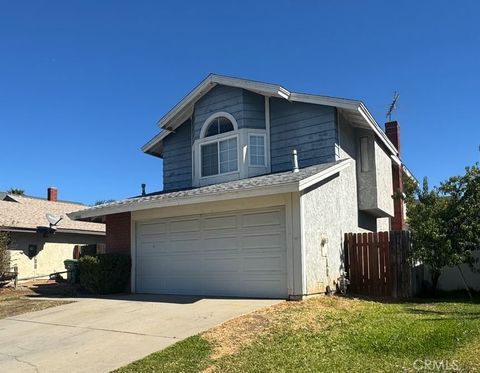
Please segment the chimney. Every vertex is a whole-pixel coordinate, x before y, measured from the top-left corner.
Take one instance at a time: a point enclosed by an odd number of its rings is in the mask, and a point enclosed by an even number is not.
[[[390,121],[385,124],[385,132],[388,138],[393,144],[397,150],[398,156],[400,156],[400,127],[398,122],[396,121]]]
[[[405,216],[404,214],[405,210],[404,200],[399,196],[403,196],[403,174],[402,167],[393,162],[392,167],[393,186],[394,210],[394,216],[391,220],[391,230],[396,231],[401,231],[406,229]],[[397,150],[397,156],[400,157],[400,127],[398,121],[392,121],[385,124],[385,133]]]
[[[49,187],[47,191],[47,197],[48,201],[57,201],[57,198],[58,192],[56,187]]]

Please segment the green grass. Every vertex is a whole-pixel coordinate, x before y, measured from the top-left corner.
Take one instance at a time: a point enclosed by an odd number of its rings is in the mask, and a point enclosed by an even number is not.
[[[350,372],[355,371],[388,372],[415,371],[414,363],[417,359],[424,360],[457,362],[465,372],[480,370],[480,359],[477,352],[480,347],[480,304],[465,302],[460,300],[410,303],[383,303],[372,301],[348,301],[336,298],[319,298],[273,308],[263,315],[272,320],[266,333],[261,333],[234,353],[217,356],[212,353],[218,345],[211,337],[200,335],[186,339],[165,350],[151,355],[124,368],[119,372],[151,372],[155,371],[182,372],[197,372],[209,367],[212,371],[231,372],[293,372]]]
[[[212,349],[209,343],[199,336],[194,336],[181,341],[170,347],[157,353],[152,354],[143,359],[130,364],[117,371],[121,372],[181,372],[188,373],[201,371],[208,367],[209,363],[209,356]]]

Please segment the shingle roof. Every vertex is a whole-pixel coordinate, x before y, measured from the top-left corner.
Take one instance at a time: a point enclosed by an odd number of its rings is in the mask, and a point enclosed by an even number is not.
[[[87,215],[91,217],[97,216],[101,216],[103,211],[111,210],[114,208],[125,207],[125,211],[133,210],[140,205],[152,202],[165,202],[197,197],[216,196],[233,193],[269,188],[290,184],[297,183],[328,170],[334,166],[345,163],[345,159],[334,162],[321,164],[308,167],[301,169],[297,172],[290,171],[264,175],[255,177],[238,180],[201,187],[165,193],[163,192],[132,198],[117,201],[92,207],[88,209],[75,212],[69,215],[74,219],[85,218]]]
[[[0,201],[0,227],[27,229],[36,229],[37,226],[48,226],[48,222],[46,218],[46,213],[50,213],[56,217],[64,215],[64,219],[58,224],[58,231],[67,230],[105,232],[105,225],[100,223],[83,222],[70,219],[67,214],[87,206],[81,204],[69,202],[55,201],[50,201],[39,198],[2,193]]]

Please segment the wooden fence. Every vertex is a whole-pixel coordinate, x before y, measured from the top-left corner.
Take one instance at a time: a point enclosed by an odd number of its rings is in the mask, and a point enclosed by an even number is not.
[[[350,289],[351,293],[373,296],[409,297],[417,292],[416,270],[408,258],[411,242],[410,231],[391,231],[389,232],[365,233],[345,233],[345,257],[346,269],[350,282]]]

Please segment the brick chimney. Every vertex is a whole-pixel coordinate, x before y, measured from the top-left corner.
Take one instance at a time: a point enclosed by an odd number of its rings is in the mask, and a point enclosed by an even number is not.
[[[393,162],[392,167],[393,184],[394,200],[394,216],[391,220],[391,230],[397,231],[406,230],[405,215],[405,209],[404,200],[400,198],[403,192],[403,172],[401,166]],[[397,150],[397,156],[400,157],[400,127],[398,121],[392,121],[385,124],[385,133]]]
[[[48,201],[57,201],[57,198],[58,192],[56,187],[49,187],[47,190],[47,197]]]

